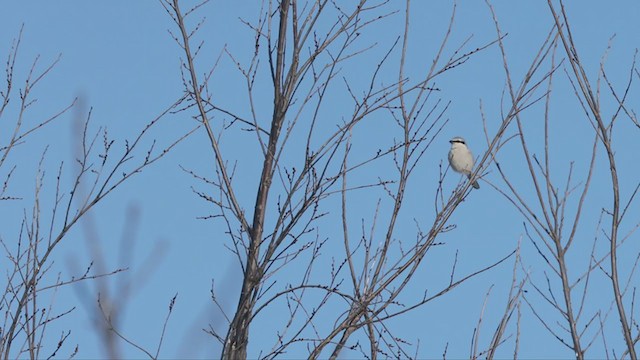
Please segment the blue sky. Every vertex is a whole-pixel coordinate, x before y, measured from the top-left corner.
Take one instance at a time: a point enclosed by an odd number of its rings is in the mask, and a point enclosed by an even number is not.
[[[242,274],[233,255],[224,246],[229,244],[221,221],[196,219],[215,211],[191,190],[212,191],[181,170],[180,166],[213,178],[214,157],[202,128],[158,162],[124,184],[89,213],[85,221],[71,231],[56,251],[50,276],[77,277],[95,258],[90,249],[98,243],[106,271],[126,266],[130,271],[105,279],[62,288],[52,297],[59,313],[77,305],[73,312],[51,325],[45,344],[53,347],[61,330],[71,330],[70,340],[59,356],[71,353],[78,343],[80,358],[98,358],[106,356],[97,336],[95,312],[97,293],[109,289],[109,295],[127,304],[122,310],[121,332],[143,347],[155,350],[170,299],[178,294],[160,357],[206,358],[220,356],[220,345],[201,330],[210,324],[223,330],[223,319],[210,298],[212,279],[225,310],[231,313],[236,303]],[[47,146],[45,194],[53,191],[54,172],[61,160],[71,164],[79,134],[75,125],[92,108],[92,130],[105,126],[120,149],[150,121],[183,94],[179,62],[183,54],[167,30],[178,31],[159,2],[24,2],[5,3],[0,14],[0,59],[5,62],[11,42],[25,25],[15,74],[19,88],[36,56],[40,70],[61,55],[61,60],[38,87],[28,121],[36,123],[79,98],[78,105],[16,150],[9,161],[19,167],[11,191],[24,199],[0,205],[0,235],[5,242],[15,241],[24,209],[30,209],[39,157]],[[433,200],[438,178],[438,165],[446,159],[451,136],[464,136],[477,156],[486,149],[479,105],[481,101],[490,131],[498,129],[505,78],[498,46],[492,46],[436,80],[442,100],[451,102],[445,116],[449,121],[411,178],[397,236],[413,239],[416,219],[427,229],[433,218]],[[431,251],[402,299],[408,302],[446,283],[456,252],[458,257],[457,274],[466,274],[488,265],[511,252],[521,240],[524,268],[539,282],[549,270],[524,235],[523,219],[516,209],[486,182],[479,191],[473,191],[449,221],[457,227],[437,240],[445,244]],[[513,260],[509,261],[473,279],[439,299],[389,323],[396,335],[418,345],[418,356],[424,358],[441,357],[446,345],[451,358],[468,357],[471,338],[487,292],[492,287],[480,344],[487,344],[505,303],[511,279]],[[567,5],[574,37],[590,79],[595,82],[601,58],[614,34],[605,68],[613,83],[624,87],[638,43],[640,4],[631,0],[612,3],[590,1]],[[593,133],[561,67],[551,103],[551,140],[553,177],[563,188],[570,162],[574,161],[574,184],[586,175]],[[226,48],[242,64],[253,54],[253,34],[240,20],[255,21],[260,2],[211,1],[195,16],[207,18],[197,38],[205,42],[197,63],[203,75]],[[494,5],[503,33],[513,80],[518,84],[553,23],[546,2],[495,1]],[[452,14],[450,2],[412,2],[406,74],[413,80],[426,73]],[[601,208],[611,207],[608,166],[602,150],[597,157],[595,175],[573,252],[569,256],[575,277],[583,272],[595,237],[601,254],[608,245],[597,224]],[[342,75],[357,87],[367,82],[369,73],[403,30],[403,2],[393,2],[386,7],[402,11],[368,28],[360,44],[378,44],[366,54],[344,64]],[[236,181],[240,202],[249,210],[253,203],[261,162],[253,133],[232,130],[221,141],[226,159],[238,162]],[[460,1],[447,53],[472,35],[465,52],[493,41],[497,34],[485,2]],[[243,116],[249,116],[245,85],[232,60],[223,54],[213,76],[211,89],[217,103]],[[614,133],[623,199],[629,198],[640,178],[635,163],[638,152],[638,129],[626,118],[620,119]],[[552,358],[573,356],[535,318],[523,304],[520,355],[527,358]],[[390,119],[378,114],[354,136],[355,159],[390,144],[393,130]],[[275,332],[287,310],[282,303],[256,318],[248,351],[252,357],[273,346]],[[327,201],[326,210],[336,214],[319,220],[320,233],[329,239],[323,251],[324,266],[343,255],[339,226],[339,198]],[[513,141],[497,157],[527,199],[534,199],[519,146]],[[360,220],[370,227],[376,203],[384,191],[354,191],[351,204],[352,236],[359,236]],[[169,116],[151,132],[159,144],[168,144],[197,125],[188,111]],[[524,112],[522,116],[533,151],[541,156],[543,149],[542,102]],[[330,108],[324,109],[328,128],[350,114],[353,104],[338,85]],[[600,271],[594,280],[587,302],[590,309],[610,309],[610,286]],[[620,269],[625,280],[640,250],[636,234],[621,249]],[[256,87],[265,95],[256,99],[256,107],[268,114],[271,96],[265,59]],[[381,162],[354,174],[353,184],[365,184],[383,176],[390,163]],[[621,348],[622,340],[613,311],[607,321],[607,346]],[[638,207],[631,205],[622,233],[630,232],[639,219]],[[531,299],[550,320],[560,317],[529,289]],[[383,76],[383,82],[396,80],[397,51]],[[121,342],[122,357],[144,357],[141,352]],[[283,283],[303,270],[294,263],[279,280]],[[587,354],[591,357],[604,357],[603,346],[598,340]],[[604,90],[602,108],[609,115],[616,107]],[[445,180],[445,191],[452,191],[460,177],[450,173]],[[485,179],[504,189],[494,166]],[[511,339],[498,355],[510,358],[514,347]],[[305,348],[297,348],[286,357],[305,357]],[[4,144],[7,128],[0,121],[0,139]],[[638,91],[631,92],[631,106],[638,106]],[[118,286],[129,281],[133,284],[127,291]],[[43,201],[43,207],[51,206],[52,195]],[[577,195],[573,195],[568,207],[575,207]],[[295,152],[286,161],[296,162]],[[71,187],[69,174],[64,185]]]

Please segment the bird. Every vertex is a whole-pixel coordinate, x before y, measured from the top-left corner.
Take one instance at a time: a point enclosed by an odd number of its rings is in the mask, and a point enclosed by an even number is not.
[[[470,179],[474,164],[474,158],[465,141],[463,137],[454,137],[449,141],[451,144],[451,148],[448,155],[449,162],[452,169],[459,173],[465,174]],[[475,180],[472,185],[474,189],[479,189],[479,184]]]

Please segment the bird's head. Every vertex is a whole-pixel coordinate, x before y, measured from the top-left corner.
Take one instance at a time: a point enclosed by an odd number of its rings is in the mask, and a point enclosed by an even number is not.
[[[454,137],[449,141],[452,145],[457,144],[467,145],[464,139],[465,138],[459,137]]]

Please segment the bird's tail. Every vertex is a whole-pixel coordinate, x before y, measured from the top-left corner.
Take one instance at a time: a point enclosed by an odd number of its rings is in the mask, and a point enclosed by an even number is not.
[[[480,187],[477,181],[474,181],[472,184],[473,188],[475,189],[479,189]],[[469,172],[468,177],[470,179],[471,179],[471,175]]]

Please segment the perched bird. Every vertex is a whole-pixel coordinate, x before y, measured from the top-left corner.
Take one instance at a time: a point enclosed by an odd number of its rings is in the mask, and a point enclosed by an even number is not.
[[[451,144],[451,148],[448,157],[451,168],[456,172],[464,174],[469,178],[471,178],[471,172],[473,171],[474,161],[473,155],[467,146],[465,140],[461,137],[454,137],[449,141]],[[475,180],[472,185],[475,189],[479,189],[479,184]]]

